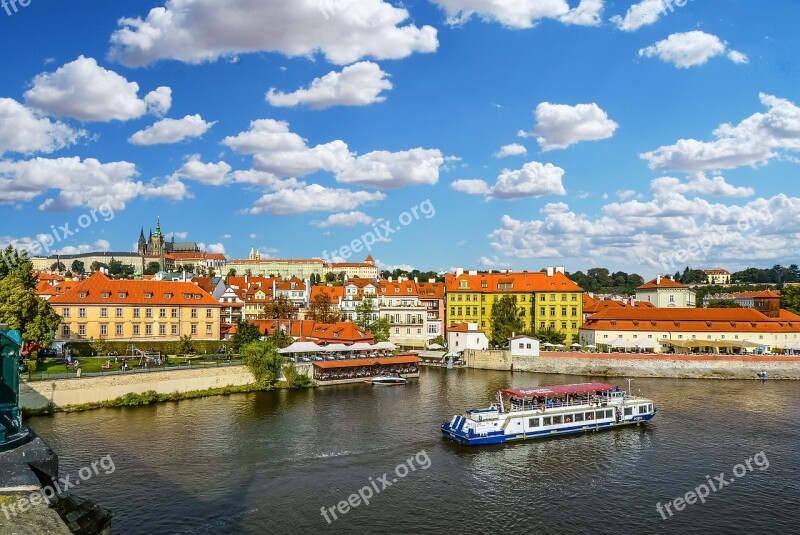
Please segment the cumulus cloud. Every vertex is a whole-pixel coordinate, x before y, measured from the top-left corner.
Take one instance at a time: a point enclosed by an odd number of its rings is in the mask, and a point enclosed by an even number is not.
[[[438,47],[437,30],[430,26],[401,25],[410,17],[408,11],[381,0],[347,1],[346,9],[338,9],[341,2],[310,0],[168,0],[163,7],[152,8],[145,19],[138,17],[120,19],[121,28],[112,35],[110,57],[128,66],[143,66],[162,59],[173,59],[194,64],[250,52],[277,52],[290,56],[310,56],[320,51],[332,64],[347,65],[367,57],[382,59],[400,59],[417,52],[434,52]]]
[[[555,19],[567,24],[590,26],[598,25],[602,22],[603,0],[581,0],[578,6],[572,9],[566,0],[544,0],[540,1],[522,0],[432,0],[441,7],[448,16],[448,25],[461,25],[465,23],[475,15],[486,21],[495,21],[510,28],[519,29],[532,28],[540,19]]]
[[[512,156],[516,156],[523,155],[527,154],[527,149],[520,144],[515,143],[502,146],[494,155],[497,158],[502,158]]]
[[[481,256],[478,260],[479,266],[490,268],[507,268],[511,267],[511,263],[502,261],[495,255],[490,258],[485,256]]]
[[[183,119],[163,119],[150,126],[143,130],[136,132],[129,138],[129,142],[136,145],[145,145],[168,144],[177,143],[188,138],[200,137],[205,134],[216,122],[205,122],[199,114],[185,116]]]
[[[344,141],[336,140],[310,147],[302,137],[290,131],[288,123],[271,119],[260,119],[252,122],[249,130],[224,139],[222,143],[241,154],[254,154],[253,165],[256,170],[284,177],[298,177],[321,171],[334,172],[337,181],[349,184],[356,184],[385,189],[399,188],[406,185],[433,184],[438,182],[440,166],[445,162],[440,150],[417,148],[399,152],[375,151],[358,156],[351,152]]]
[[[740,52],[728,49],[727,45],[717,36],[700,31],[691,31],[689,32],[672,34],[664,40],[658,42],[653,45],[639,50],[639,57],[656,57],[665,62],[674,64],[677,68],[688,68],[705,64],[711,58],[726,54],[731,61],[738,64],[743,64],[748,62],[747,56]]]
[[[139,86],[136,82],[130,82],[122,76],[98,65],[95,59],[81,56],[74,61],[64,65],[52,73],[41,73],[34,78],[31,89],[25,92],[25,100],[29,105],[54,115],[71,117],[83,121],[106,122],[114,120],[125,121],[143,116],[147,113],[162,115],[168,111],[171,105],[171,88],[161,87],[149,93],[142,99],[138,98]]]
[[[257,214],[268,213],[274,215],[289,215],[307,212],[318,211],[336,212],[350,210],[367,203],[381,201],[386,197],[380,192],[355,191],[343,189],[328,188],[317,184],[313,184],[297,189],[284,189],[264,195],[256,201],[253,207],[244,212],[251,214]]]
[[[563,186],[562,179],[565,173],[563,169],[549,163],[529,162],[520,169],[516,170],[504,169],[498,177],[496,183],[492,186],[480,179],[464,179],[455,181],[450,185],[454,189],[466,193],[486,196],[487,200],[494,198],[510,200],[528,197],[540,197],[546,195],[566,195],[566,191]]]
[[[673,145],[663,146],[653,151],[641,154],[640,157],[648,161],[650,168],[669,171],[697,171],[723,169],[731,169],[743,166],[753,166],[764,165],[773,159],[780,157],[784,151],[800,152],[800,108],[790,101],[762,93],[760,97],[761,104],[770,109],[765,113],[757,113],[741,121],[738,125],[724,124],[713,131],[714,140],[706,142],[690,139],[681,139]]]
[[[87,133],[83,130],[76,130],[59,121],[54,122],[10,98],[0,98],[0,156],[6,152],[14,152],[28,154],[37,152],[50,153],[77,143]]]
[[[314,109],[322,109],[334,106],[360,106],[385,101],[387,97],[381,93],[392,89],[392,84],[387,78],[389,74],[381,70],[380,66],[372,62],[364,61],[346,67],[340,72],[331,72],[320,78],[314,79],[308,88],[300,89],[290,93],[279,92],[273,87],[267,92],[266,99],[273,106],[290,107],[304,105]]]
[[[175,174],[176,177],[191,179],[209,185],[221,185],[229,182],[229,174],[232,169],[230,165],[223,161],[215,163],[206,163],[202,162],[199,155],[192,155]]]
[[[715,176],[709,179],[705,173],[697,172],[689,176],[686,183],[677,178],[669,177],[663,177],[653,180],[651,184],[651,190],[655,196],[661,196],[672,193],[677,193],[681,194],[690,193],[695,193],[706,196],[725,197],[749,197],[755,195],[755,190],[750,187],[737,187],[730,184],[721,176]]]
[[[519,132],[520,137],[527,137],[536,136],[538,142],[544,151],[562,149],[582,141],[592,141],[606,139],[612,137],[619,125],[614,121],[608,118],[607,113],[595,103],[587,104],[580,104],[573,106],[543,102],[538,105],[535,112],[537,124],[531,133]]]
[[[219,254],[226,254],[225,247],[223,243],[216,243],[212,244],[208,244],[205,249],[208,253]]]
[[[336,227],[351,227],[357,225],[368,225],[374,223],[375,219],[360,211],[352,211],[333,214],[323,221],[317,221],[310,223],[313,225],[321,228]]]
[[[621,30],[631,32],[635,31],[644,26],[650,25],[656,22],[661,17],[674,10],[672,3],[665,3],[665,0],[642,0],[629,8],[624,17],[618,15],[611,17],[611,21]]]
[[[0,204],[9,204],[30,201],[53,190],[58,192],[57,198],[47,197],[38,208],[43,211],[67,210],[78,207],[96,207],[107,205],[116,210],[124,209],[126,203],[138,197],[157,197],[180,200],[188,196],[185,185],[177,179],[168,179],[162,183],[134,181],[138,173],[134,164],[125,161],[104,163],[92,158],[82,160],[78,157],[54,159],[38,158],[26,161],[14,161],[0,160]]]

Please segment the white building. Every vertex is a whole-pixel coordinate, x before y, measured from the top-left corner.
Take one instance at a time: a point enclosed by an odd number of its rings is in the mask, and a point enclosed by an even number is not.
[[[414,281],[401,278],[393,282],[391,278],[387,281],[378,281],[378,308],[380,317],[386,319],[390,325],[390,341],[401,347],[408,348],[427,348],[427,309],[420,299],[419,294],[418,284]]]
[[[447,334],[447,342],[448,350],[452,353],[459,353],[469,349],[478,350],[486,350],[489,346],[489,340],[485,333],[479,329],[478,323],[462,323],[448,327]]]
[[[528,356],[535,357],[540,355],[540,341],[532,336],[524,335],[521,335],[509,338],[509,349],[512,356]]]
[[[674,281],[668,277],[659,275],[658,277],[642,285],[636,289],[636,300],[650,303],[657,308],[695,308],[696,304],[695,295],[695,291],[685,285]]]

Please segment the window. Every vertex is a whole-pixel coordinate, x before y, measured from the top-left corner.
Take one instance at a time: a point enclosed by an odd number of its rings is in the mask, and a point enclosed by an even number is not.
[[[171,334],[173,335],[177,335],[178,331],[178,328],[177,324],[171,324]]]
[[[100,328],[100,336],[107,336],[108,332],[107,325],[101,325]]]
[[[552,418],[550,417],[543,417],[542,420],[543,421],[542,425],[544,426],[548,426],[552,424]]]
[[[576,307],[572,307],[571,310],[571,315],[574,317],[578,316],[577,315],[577,309]]]
[[[556,294],[550,294],[550,301],[556,301]]]
[[[563,416],[561,415],[557,415],[559,416],[554,416],[552,417],[552,421],[553,425],[558,425],[563,423]]]
[[[540,322],[539,326],[541,330],[545,328],[545,322]]]
[[[545,301],[545,294],[541,294],[540,299],[540,301]]]
[[[65,318],[65,319],[70,317],[70,309],[68,308],[63,308],[62,311],[62,317]]]
[[[78,312],[79,318],[86,318],[86,309],[84,308],[79,308]]]
[[[485,307],[481,307],[481,315],[485,315],[486,313],[485,311]]]
[[[213,328],[212,324],[208,323],[207,325],[206,323],[206,333],[207,335],[211,335],[213,332]]]
[[[631,407],[626,407],[624,410],[624,416],[632,416],[633,412],[633,408]]]
[[[561,315],[562,317],[566,317],[567,315],[567,309],[566,307],[562,307],[561,310]]]
[[[62,328],[62,333],[64,338],[69,338],[70,336],[70,326],[68,325],[64,325]]]
[[[206,318],[208,319],[212,319],[213,317],[213,309],[207,309],[206,312]]]
[[[586,412],[585,415],[585,419],[588,423],[589,422],[594,420],[594,413],[592,412]]]
[[[451,307],[450,311],[450,315],[453,316],[457,315],[456,314],[456,309],[455,307]]]
[[[574,292],[571,296],[571,301],[577,301],[577,294],[574,294]]]
[[[176,308],[172,308],[171,311],[171,317],[174,318],[178,318],[178,309]]]
[[[121,308],[116,308],[115,313],[115,317],[118,318],[122,318],[123,316],[123,309]]]
[[[85,336],[86,334],[86,326],[85,324],[81,324],[80,326],[79,324],[79,335],[81,336]]]
[[[118,294],[118,298],[121,299],[125,299],[127,295],[127,293],[125,292],[119,292]]]
[[[191,327],[191,335],[197,335],[197,326],[196,324],[192,324]]]
[[[101,296],[104,299],[108,299],[110,297],[110,293],[108,292],[103,292],[102,291]]]
[[[598,410],[600,411],[596,411],[596,419],[603,419],[605,416],[605,410]]]
[[[524,295],[522,295],[520,299],[522,303],[526,301],[526,296]]]
[[[117,324],[115,327],[115,332],[116,336],[122,336],[123,334],[123,325],[121,324]]]
[[[567,301],[567,294],[561,294],[561,300],[562,302]]]
[[[643,405],[639,406],[639,414],[645,414],[647,411],[647,405]]]
[[[101,308],[101,314],[100,314],[102,318],[107,318],[108,316],[108,309],[106,308]]]
[[[567,322],[562,322],[561,324],[561,328],[565,330],[566,328],[567,330]]]
[[[134,308],[133,311],[133,318],[140,318],[140,309],[138,308]]]
[[[406,334],[411,334],[411,330],[410,328],[406,328]]]
[[[529,427],[539,427],[540,423],[540,418],[530,418],[529,421]]]
[[[197,309],[191,309],[191,318],[198,318]]]
[[[152,318],[153,316],[152,312],[153,312],[151,308],[147,308],[146,311],[145,317],[148,318]]]
[[[584,413],[579,413],[574,415],[574,421],[577,422],[583,422],[584,420]]]
[[[160,310],[159,308],[159,317],[162,318],[166,318],[167,314],[166,315],[166,310],[165,308],[161,308]]]
[[[573,330],[577,329],[577,324],[576,322],[572,322],[571,325],[571,329],[573,329]]]
[[[133,325],[133,335],[136,336],[140,335],[140,327],[137,323],[136,325]]]
[[[148,324],[145,327],[145,335],[150,336],[152,335],[152,325]]]
[[[550,307],[550,316],[556,316],[556,308],[554,307]]]
[[[159,335],[166,335],[166,325],[163,325],[163,324],[159,326]]]

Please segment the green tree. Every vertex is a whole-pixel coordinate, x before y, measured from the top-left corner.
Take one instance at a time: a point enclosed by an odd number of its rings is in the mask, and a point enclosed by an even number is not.
[[[371,299],[363,299],[355,308],[355,319],[354,323],[364,330],[370,331],[371,326],[375,320],[375,313]]]
[[[705,308],[744,308],[737,303],[733,300],[727,299],[720,299],[716,300],[710,300]]]
[[[54,271],[61,272],[66,271],[66,266],[63,262],[57,261],[50,266],[50,271]]]
[[[261,335],[258,327],[249,322],[241,319],[237,324],[237,332],[233,335],[232,342],[232,349],[234,353],[238,353],[243,347],[260,339]]]
[[[328,272],[325,276],[325,281],[330,284],[334,283],[336,280],[336,275],[332,272]]]
[[[793,285],[784,287],[781,293],[781,307],[796,314],[800,314],[800,286]]]
[[[379,318],[371,324],[367,330],[372,334],[373,334],[375,343],[389,341],[390,337],[390,330],[391,326],[389,322],[384,318]]]
[[[109,275],[114,276],[118,276],[123,274],[123,265],[121,261],[116,260],[112,258],[108,265]]]
[[[190,355],[195,353],[195,348],[191,336],[187,335],[183,335],[180,339],[178,345],[178,353],[185,355]]]
[[[49,303],[39,298],[35,290],[35,279],[33,275],[32,265],[25,252],[21,254],[14,250],[10,254],[6,254],[6,258],[9,262],[0,274],[0,323],[8,324],[10,328],[21,332],[23,341],[27,343],[37,342],[45,347],[52,342],[52,334],[60,322],[60,318],[52,308]]]
[[[444,336],[440,335],[430,341],[429,345],[437,344],[443,347],[447,347],[447,342]]]
[[[545,328],[533,331],[532,335],[542,343],[549,343],[555,345],[564,344],[566,339],[566,334],[557,330],[555,327],[549,326]]]
[[[85,274],[85,266],[84,262],[76,259],[72,262],[71,267],[71,271],[74,273],[81,275]]]
[[[508,343],[508,339],[515,333],[520,334],[523,329],[523,320],[518,316],[516,296],[505,295],[500,299],[493,303],[491,313],[491,344],[496,347],[505,347]]]
[[[242,347],[241,353],[245,364],[249,369],[260,386],[266,388],[271,387],[281,374],[281,369],[285,360],[277,351],[277,349],[273,343],[269,341],[258,341],[249,343]]]
[[[323,291],[314,296],[308,310],[308,319],[319,322],[329,324],[338,322],[340,316],[339,312],[332,303],[330,294],[324,291]]]
[[[295,305],[285,296],[281,295],[264,304],[264,315],[266,319],[290,319],[295,317],[296,311]]]
[[[102,270],[103,269],[108,269],[108,265],[94,260],[90,266],[90,270],[93,272],[98,272]]]
[[[282,349],[291,345],[294,341],[293,337],[283,329],[276,329],[267,339],[272,342],[275,347],[279,349]]]
[[[159,272],[161,267],[159,261],[152,261],[147,263],[143,275],[154,275]]]
[[[230,268],[227,275],[229,277],[235,277],[237,273],[235,269],[234,268]]]

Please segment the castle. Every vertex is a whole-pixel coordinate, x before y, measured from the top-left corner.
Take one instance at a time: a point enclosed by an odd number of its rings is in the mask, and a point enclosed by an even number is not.
[[[145,238],[142,226],[138,243],[137,251],[140,256],[162,258],[165,254],[180,253],[197,253],[201,252],[196,242],[176,242],[173,234],[171,241],[167,241],[160,228],[160,218],[158,218],[155,233],[151,229],[147,241]]]

